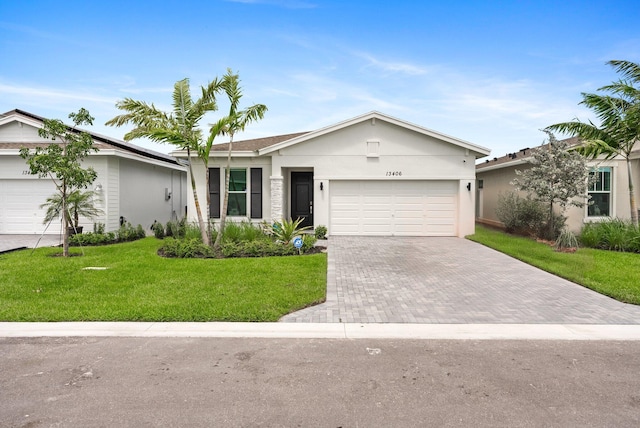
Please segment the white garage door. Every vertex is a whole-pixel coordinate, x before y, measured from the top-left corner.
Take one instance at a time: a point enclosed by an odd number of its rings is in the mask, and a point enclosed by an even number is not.
[[[55,186],[50,180],[42,179],[26,179],[22,180],[0,180],[0,234],[31,234],[42,233],[46,226],[42,224],[46,210],[38,208],[47,200],[45,199],[55,193]],[[46,233],[59,233],[60,225],[54,220]]]
[[[457,182],[451,181],[331,181],[330,190],[331,194],[330,233],[337,235],[421,236],[455,236],[457,231]]]

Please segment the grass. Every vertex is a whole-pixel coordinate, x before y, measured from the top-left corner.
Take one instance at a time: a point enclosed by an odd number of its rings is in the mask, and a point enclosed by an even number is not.
[[[60,252],[60,248],[40,248],[32,254],[30,249],[0,255],[0,321],[275,321],[287,313],[324,301],[326,289],[326,254],[319,254],[306,256],[272,257],[245,259],[166,259],[156,255],[162,242],[154,238],[146,238],[138,241],[99,247],[84,247],[85,256],[66,258],[51,256]],[[87,267],[107,267],[107,270],[83,270]]]
[[[640,255],[587,248],[582,248],[574,253],[567,253],[557,252],[547,245],[528,238],[511,235],[500,231],[477,226],[475,234],[466,238],[499,251],[551,273],[623,302],[636,304],[640,304]]]

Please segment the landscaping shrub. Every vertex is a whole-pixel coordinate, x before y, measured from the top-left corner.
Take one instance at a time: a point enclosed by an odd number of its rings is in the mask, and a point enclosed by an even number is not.
[[[499,194],[496,212],[497,217],[505,226],[506,232],[538,237],[544,239],[553,240],[559,235],[563,228],[567,218],[554,212],[553,219],[553,226],[549,229],[548,220],[548,206],[532,199],[528,197],[522,197],[513,191]]]
[[[327,229],[325,226],[321,225],[315,229],[315,237],[318,239],[326,239]]]
[[[85,246],[104,245],[122,242],[134,241],[146,237],[146,233],[141,225],[134,227],[128,222],[123,225],[115,232],[110,232],[104,233],[104,225],[94,225],[94,233],[77,234],[69,237],[69,242],[71,246]]]
[[[270,227],[269,235],[273,236],[276,241],[286,244],[290,243],[296,236],[300,236],[305,231],[312,228],[309,226],[302,227],[300,226],[303,221],[300,217],[295,220],[289,219],[290,220],[284,219],[280,222],[276,222]]]
[[[154,221],[154,222],[151,227],[152,232],[153,230],[154,236],[158,239],[163,239],[165,236],[165,231],[164,227],[161,222]]]
[[[578,241],[576,237],[572,232],[565,228],[563,228],[555,242],[554,248],[558,251],[569,249],[574,249],[578,247]]]
[[[619,219],[613,219],[597,223],[589,223],[584,225],[581,231],[580,240],[583,246],[588,247],[615,251],[640,252],[640,230],[630,222]]]
[[[540,203],[529,198],[524,198],[520,196],[514,191],[499,194],[496,212],[497,217],[505,226],[507,232],[529,235],[537,235],[537,233],[545,223],[546,211]]]
[[[301,252],[306,252],[313,248],[318,239],[316,236],[308,234],[304,234],[306,235],[302,235],[303,241],[303,245],[301,248]]]
[[[226,224],[223,234],[222,242],[236,242],[247,241],[262,240],[269,239],[262,228],[247,221],[243,221],[241,222],[230,222]]]
[[[161,255],[166,257],[187,258],[204,258],[213,257],[214,255],[212,248],[202,243],[200,239],[194,238],[186,238],[182,239],[166,238],[158,252]]]

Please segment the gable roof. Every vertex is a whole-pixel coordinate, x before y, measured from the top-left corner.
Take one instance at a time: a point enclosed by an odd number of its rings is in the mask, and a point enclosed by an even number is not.
[[[119,140],[108,137],[86,130],[76,128],[76,132],[84,131],[91,135],[94,141],[94,146],[100,149],[118,149],[148,158],[174,165],[180,165],[177,160],[172,156],[147,149]],[[0,115],[0,125],[16,121],[24,123],[38,128],[42,126],[45,118],[19,109],[15,109]],[[42,146],[42,143],[1,142],[0,143],[0,149],[18,149],[22,147],[34,148],[38,146]],[[72,130],[74,129],[68,126],[68,129]]]
[[[489,171],[527,163],[531,157],[532,153],[547,145],[545,144],[531,148],[524,148],[512,153],[509,153],[501,157],[495,157],[492,159],[488,159],[476,165],[476,171]],[[562,141],[567,143],[570,148],[581,143],[579,137],[571,137],[560,141]]]
[[[369,120],[381,120],[415,132],[441,140],[463,148],[475,153],[476,158],[480,158],[491,154],[489,149],[454,137],[395,118],[376,111],[372,111],[363,115],[329,126],[291,138],[258,150],[258,155],[267,154],[308,140],[323,135]]]
[[[233,152],[241,151],[242,152],[255,152],[260,150],[283,142],[303,135],[308,134],[308,132],[301,132],[299,133],[295,133],[247,140],[237,141],[233,143]],[[219,144],[212,145],[212,151],[228,151],[229,143],[223,143]]]

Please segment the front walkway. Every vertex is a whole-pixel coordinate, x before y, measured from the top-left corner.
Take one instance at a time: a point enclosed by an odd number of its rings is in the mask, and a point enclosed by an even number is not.
[[[467,324],[640,324],[640,306],[624,304],[521,262],[476,243],[461,238],[340,237],[331,237],[329,241],[327,302],[283,317],[282,322]]]

